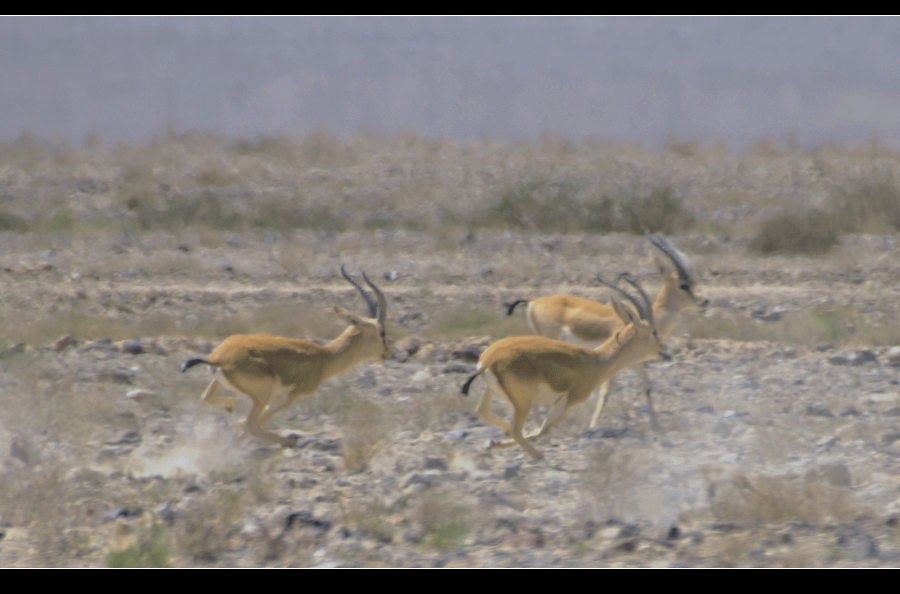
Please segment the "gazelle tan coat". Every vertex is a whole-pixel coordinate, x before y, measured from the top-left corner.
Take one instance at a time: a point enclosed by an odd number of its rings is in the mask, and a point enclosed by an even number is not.
[[[361,317],[341,307],[335,307],[335,313],[349,325],[340,335],[324,347],[309,340],[283,337],[264,333],[229,336],[205,359],[191,359],[182,366],[182,372],[199,363],[204,363],[215,369],[214,377],[202,396],[204,402],[224,405],[230,411],[234,409],[235,398],[216,396],[220,383],[249,397],[253,402],[251,411],[244,424],[245,431],[255,436],[287,446],[295,444],[295,438],[283,437],[263,429],[262,425],[273,415],[286,407],[295,399],[313,394],[324,380],[344,372],[364,360],[390,357],[391,352],[384,333],[386,299],[379,289],[363,274],[364,278],[376,295],[375,300],[341,268],[342,275],[356,287],[369,304],[371,318]]]

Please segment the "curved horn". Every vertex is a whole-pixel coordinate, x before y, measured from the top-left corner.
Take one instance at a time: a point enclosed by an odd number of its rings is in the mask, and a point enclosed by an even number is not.
[[[368,305],[371,318],[376,318],[378,314],[378,305],[362,286],[346,273],[343,264],[341,267],[341,275],[358,290]]]
[[[371,288],[376,295],[377,303],[376,313],[372,317],[376,318],[379,323],[384,327],[386,315],[386,299],[384,295],[380,290],[368,277],[363,270],[362,275],[366,282]]]
[[[691,271],[689,266],[681,253],[670,244],[664,237],[651,235],[650,233],[645,233],[646,237],[661,251],[672,261],[681,279],[687,281],[691,281],[692,277]]]
[[[647,314],[645,310],[646,308],[642,305],[638,299],[626,291],[619,287],[602,279],[598,273],[595,278],[604,285],[624,295],[635,307],[640,318],[648,320]]]
[[[639,293],[643,299],[646,305],[647,315],[646,319],[651,325],[655,327],[655,321],[653,317],[653,306],[648,296],[636,280],[633,280],[627,272],[619,274],[619,278],[623,279],[635,288]]]

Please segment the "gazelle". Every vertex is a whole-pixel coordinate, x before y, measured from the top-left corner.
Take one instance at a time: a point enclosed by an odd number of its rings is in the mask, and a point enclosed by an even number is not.
[[[623,327],[623,322],[610,305],[577,296],[558,294],[530,300],[519,300],[509,304],[507,314],[511,316],[517,304],[527,303],[526,317],[530,327],[536,334],[594,348],[602,343]],[[705,309],[710,302],[694,293],[695,280],[683,255],[662,236],[655,236],[648,233],[647,237],[657,249],[671,261],[675,270],[669,270],[659,258],[655,258],[658,267],[665,280],[653,304],[653,314],[659,334],[664,340],[673,330],[677,319],[681,312],[690,309]],[[636,369],[645,394],[652,428],[656,431],[660,429],[653,406],[651,393],[652,385],[643,364]],[[597,402],[589,426],[594,429],[607,399],[611,381],[607,381],[600,388]]]
[[[375,294],[374,298],[356,281],[346,273],[342,265],[341,275],[357,289],[368,304],[370,318],[359,316],[340,306],[334,308],[336,314],[349,325],[340,335],[324,347],[309,340],[283,337],[267,334],[232,335],[224,340],[209,356],[208,360],[198,358],[189,360],[181,367],[182,373],[201,362],[215,369],[215,376],[201,397],[204,402],[223,405],[231,412],[234,408],[234,397],[221,397],[216,395],[219,383],[249,397],[253,402],[251,411],[244,424],[244,430],[252,435],[287,446],[293,446],[297,438],[283,437],[263,429],[262,425],[276,413],[288,406],[295,399],[313,394],[324,380],[346,371],[361,361],[389,357],[391,353],[385,334],[386,299],[382,292],[362,273],[363,278]]]
[[[637,284],[626,278],[640,292],[644,300],[643,304],[626,292],[600,279],[604,283],[626,296],[635,306],[637,315],[628,307],[614,300],[611,307],[622,323],[621,328],[595,350],[542,336],[509,337],[495,342],[482,353],[474,375],[470,376],[462,387],[462,393],[466,395],[473,380],[484,373],[487,386],[476,411],[482,418],[498,426],[513,438],[499,443],[492,443],[490,447],[507,447],[517,443],[536,459],[543,455],[529,443],[529,439],[537,439],[562,420],[571,406],[585,401],[600,384],[607,382],[618,372],[643,361],[667,358],[655,326],[649,300]],[[535,402],[553,405],[540,429],[526,436],[521,432]],[[490,412],[492,394],[504,396],[514,407],[514,420],[512,424]]]

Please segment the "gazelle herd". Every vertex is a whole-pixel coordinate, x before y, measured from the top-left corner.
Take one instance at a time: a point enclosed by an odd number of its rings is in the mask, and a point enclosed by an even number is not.
[[[476,413],[501,429],[512,438],[490,445],[499,448],[518,444],[536,459],[543,455],[530,443],[564,418],[570,407],[588,400],[594,391],[600,392],[589,426],[594,427],[608,398],[611,379],[621,371],[635,366],[643,384],[653,429],[660,430],[652,404],[650,381],[640,363],[668,358],[662,340],[673,330],[677,316],[686,309],[704,309],[709,303],[694,293],[695,280],[685,259],[665,238],[647,234],[647,238],[667,258],[669,265],[657,257],[657,264],[666,281],[652,303],[637,282],[624,272],[617,280],[630,284],[637,296],[616,284],[597,279],[624,297],[630,305],[614,298],[609,305],[577,296],[556,294],[508,304],[508,316],[520,303],[527,303],[526,318],[535,335],[504,338],[493,343],[482,353],[474,374],[461,387],[465,395],[476,378],[483,377],[486,387]],[[363,317],[337,306],[334,312],[349,326],[325,347],[308,340],[263,334],[233,335],[224,340],[206,359],[195,358],[183,363],[182,372],[202,362],[214,370],[214,377],[202,395],[203,402],[223,405],[232,412],[235,398],[216,395],[220,383],[252,399],[252,410],[242,426],[247,433],[289,447],[297,440],[265,430],[262,425],[297,398],[312,395],[324,380],[347,371],[361,361],[391,357],[391,348],[385,334],[386,297],[363,271],[362,275],[374,296],[341,268],[341,275],[356,288],[368,305],[370,317]],[[552,406],[539,430],[524,436],[523,427],[535,403]],[[492,396],[504,397],[514,407],[512,424],[490,411]]]

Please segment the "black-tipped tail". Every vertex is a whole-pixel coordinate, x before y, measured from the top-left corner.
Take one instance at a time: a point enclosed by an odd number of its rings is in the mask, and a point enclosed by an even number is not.
[[[507,316],[512,316],[513,312],[517,305],[524,303],[528,304],[528,300],[517,300],[510,303],[503,303],[508,306]]]
[[[467,396],[469,391],[470,385],[474,380],[481,372],[479,371],[468,378],[461,388],[461,393]]]
[[[182,365],[180,371],[181,369],[182,374],[195,365],[203,363],[203,364],[212,365],[209,361],[199,358],[194,358],[196,359],[191,359],[187,361]]]

